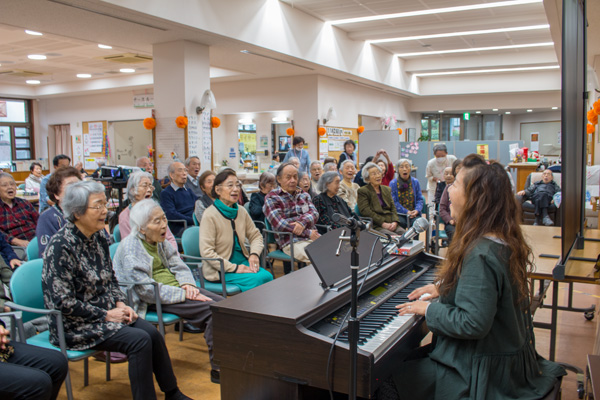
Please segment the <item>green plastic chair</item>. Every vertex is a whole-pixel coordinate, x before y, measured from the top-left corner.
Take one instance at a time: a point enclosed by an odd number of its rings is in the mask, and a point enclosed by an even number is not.
[[[113,259],[116,252],[120,243],[116,242],[118,243],[114,243],[109,246],[109,251],[111,259]]]
[[[18,187],[19,190],[25,190],[26,188],[26,187],[25,183],[21,183],[23,184],[19,184]]]
[[[282,232],[273,230],[269,221],[265,217],[265,228],[263,229],[264,251],[263,249],[264,256],[262,257],[263,261],[263,268],[265,268],[267,263],[271,264],[271,261],[278,260],[284,262],[288,262],[292,264],[291,272],[293,270],[293,266],[300,262],[294,259],[294,247],[290,245],[290,255],[287,254],[280,249],[275,239],[275,235],[290,236],[290,242],[294,242],[294,234],[291,232]],[[269,244],[274,244],[277,246],[276,250],[269,252],[268,247]],[[271,265],[271,271],[275,270]]]
[[[181,255],[183,259],[193,272],[197,285],[211,292],[219,294],[225,297],[241,293],[241,289],[236,285],[230,283],[226,283],[224,279],[220,282],[213,282],[205,280],[202,271],[201,266],[203,261],[216,261],[220,263],[221,276],[224,277],[225,272],[223,259],[217,258],[209,258],[201,257],[199,245],[199,240],[200,228],[194,225],[183,232],[182,239],[183,254]]]
[[[26,249],[27,259],[29,261],[41,258],[39,254],[39,245],[37,237],[33,237],[30,241]]]
[[[26,340],[27,344],[54,350],[61,351],[69,361],[73,361],[84,360],[84,386],[87,386],[89,382],[88,365],[88,358],[99,352],[95,350],[90,350],[76,351],[67,349],[65,340],[62,316],[60,311],[52,309],[46,309],[44,303],[42,285],[42,276],[43,260],[39,258],[34,260],[24,263],[14,271],[10,283],[10,288],[13,301],[4,303],[9,307],[14,310],[22,311],[22,321],[27,322],[36,318],[40,315],[54,315],[57,320],[59,348],[51,344],[49,338],[49,331],[45,331]],[[68,399],[73,400],[73,395],[70,376],[68,372],[66,379],[66,388]],[[106,379],[110,381],[110,353],[108,353],[106,359]]]
[[[113,229],[113,238],[115,243],[119,243],[121,241],[121,237],[119,224],[116,224]]]
[[[193,221],[195,226],[199,226],[200,225],[195,214],[195,213],[192,214],[193,218]]]

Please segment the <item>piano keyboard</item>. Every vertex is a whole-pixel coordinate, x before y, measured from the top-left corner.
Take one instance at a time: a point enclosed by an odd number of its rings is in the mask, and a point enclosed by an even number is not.
[[[393,343],[409,329],[418,318],[414,315],[407,315],[399,316],[395,306],[409,301],[407,296],[415,289],[430,283],[434,280],[435,271],[429,270],[385,301],[363,317],[359,318],[360,322],[359,341],[359,348],[373,354],[376,359]],[[338,340],[343,343],[348,343],[348,330],[346,329],[340,335]]]

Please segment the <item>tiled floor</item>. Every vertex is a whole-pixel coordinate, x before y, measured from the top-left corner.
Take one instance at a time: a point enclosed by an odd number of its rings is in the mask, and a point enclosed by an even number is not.
[[[210,368],[206,346],[202,335],[185,333],[183,342],[178,342],[178,336],[170,326],[166,338],[175,372],[182,391],[189,396],[197,399],[214,400],[220,399],[220,386],[210,382]],[[75,398],[82,400],[131,399],[127,367],[127,363],[112,366],[112,381],[106,382],[104,378],[104,364],[98,361],[90,360],[90,385],[83,388],[83,362],[71,363],[71,371]],[[587,354],[592,352],[596,335],[596,324],[600,317],[596,317],[593,321],[587,321],[581,313],[559,312],[559,326],[557,344],[557,360],[577,365],[585,370]],[[600,286],[576,284],[575,289],[574,304],[583,307],[592,304],[600,305]],[[563,400],[577,399],[575,374],[570,373],[563,381]],[[547,330],[536,329],[537,350],[542,356],[547,357],[549,346],[549,334]],[[541,308],[535,315],[535,319],[541,321],[549,321],[551,311]],[[561,304],[566,304],[567,285],[560,285]],[[63,385],[59,399],[66,399],[66,393]],[[158,398],[164,398],[156,384]],[[278,277],[281,273],[280,267],[275,271]]]

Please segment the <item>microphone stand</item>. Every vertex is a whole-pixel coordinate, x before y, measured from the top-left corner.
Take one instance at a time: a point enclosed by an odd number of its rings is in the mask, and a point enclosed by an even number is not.
[[[351,304],[350,317],[348,323],[349,339],[350,361],[349,394],[349,400],[355,400],[357,397],[357,359],[360,322],[357,317],[358,289],[358,280],[359,258],[358,248],[360,232],[360,226],[354,226],[351,230],[350,236],[345,236],[345,230],[341,231],[340,242],[335,256],[339,256],[339,254],[342,242],[349,241],[352,247],[351,258]]]

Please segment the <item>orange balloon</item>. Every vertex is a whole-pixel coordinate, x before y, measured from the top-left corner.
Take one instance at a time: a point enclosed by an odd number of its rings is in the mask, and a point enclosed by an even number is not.
[[[326,133],[326,128],[322,127],[319,127],[318,129],[318,133],[320,136],[324,136]]]
[[[363,133],[365,128],[363,127],[365,126],[360,126],[357,128],[357,132],[360,134]]]
[[[150,118],[145,118],[143,121],[143,125],[145,129],[150,130],[154,129],[156,126],[156,120],[153,118],[148,117]]]
[[[188,126],[188,121],[187,117],[183,116],[178,116],[175,120],[176,125],[177,127],[182,129]]]
[[[587,133],[590,134],[595,132],[595,129],[594,125],[591,124],[587,124]]]
[[[597,101],[593,103],[593,110],[597,113],[595,114],[600,114],[600,100],[597,100]]]
[[[289,136],[293,136],[295,132],[293,128],[288,128],[286,131],[287,135]]]
[[[212,117],[211,120],[211,124],[213,128],[218,128],[220,126],[221,122],[219,118],[217,117]]]
[[[398,128],[399,135],[400,134],[404,133],[402,132],[404,131],[400,128]]]

